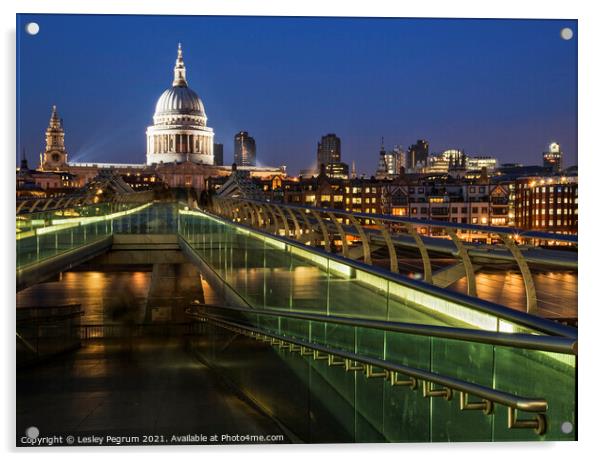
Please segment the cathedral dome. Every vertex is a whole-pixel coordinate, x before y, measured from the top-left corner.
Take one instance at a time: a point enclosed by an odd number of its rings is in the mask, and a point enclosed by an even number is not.
[[[164,91],[157,102],[153,118],[155,125],[196,125],[205,126],[207,118],[205,112],[204,106],[200,98],[195,91],[188,87],[186,79],[186,71],[183,59],[181,45],[178,48],[178,55],[174,69],[174,79],[171,87]]]
[[[156,105],[154,117],[169,115],[175,115],[179,114],[186,115],[195,115],[205,117],[205,112],[203,104],[199,96],[191,89],[186,86],[176,86],[166,90],[159,98]]]

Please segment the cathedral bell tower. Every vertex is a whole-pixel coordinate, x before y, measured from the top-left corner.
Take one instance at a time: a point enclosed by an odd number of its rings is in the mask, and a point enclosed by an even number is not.
[[[45,139],[46,145],[44,153],[41,156],[41,170],[61,170],[67,166],[67,154],[64,142],[64,130],[62,125],[62,121],[57,114],[56,106],[53,105],[49,125],[45,133]]]

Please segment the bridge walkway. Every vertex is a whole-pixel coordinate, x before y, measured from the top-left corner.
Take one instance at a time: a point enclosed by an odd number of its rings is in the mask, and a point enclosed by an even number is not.
[[[186,350],[182,338],[168,337],[89,340],[81,349],[32,368],[21,369],[17,373],[17,433],[22,435],[29,426],[38,426],[42,435],[61,434],[129,436],[160,435],[164,436],[194,434],[222,434],[283,435],[282,429],[270,418],[246,401],[214,373]]]

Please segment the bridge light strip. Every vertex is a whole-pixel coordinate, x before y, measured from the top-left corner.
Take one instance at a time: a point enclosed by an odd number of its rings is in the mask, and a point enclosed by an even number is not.
[[[63,219],[53,219],[50,226],[36,228],[30,231],[23,232],[16,234],[16,240],[19,240],[38,235],[44,235],[75,227],[87,225],[96,222],[112,220],[121,217],[141,211],[153,204],[151,203],[147,203],[137,207],[107,215],[87,217],[79,217]],[[44,220],[35,220],[39,222]]]
[[[52,220],[52,225],[58,225],[66,223],[77,223],[83,225],[106,220],[111,220],[141,211],[151,206],[153,204],[150,202],[137,207],[122,211],[106,215],[95,216],[89,217],[77,217],[64,219],[60,219]]]

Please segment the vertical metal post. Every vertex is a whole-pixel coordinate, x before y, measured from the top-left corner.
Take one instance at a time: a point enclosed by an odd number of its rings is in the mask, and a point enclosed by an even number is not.
[[[398,267],[398,263],[396,251],[390,233],[387,228],[383,221],[379,219],[374,219],[384,239],[387,246],[389,252],[390,264],[390,271],[395,273],[399,273]]]
[[[371,252],[369,241],[367,235],[365,231],[354,215],[350,214],[346,214],[352,224],[360,236],[362,242],[363,258],[366,264],[372,265]]]
[[[457,235],[455,229],[451,228],[445,228],[447,233],[451,238],[455,245],[458,251],[458,255],[461,259],[464,266],[466,276],[467,280],[467,294],[470,296],[477,296],[476,281],[475,276],[474,269],[466,248],[461,239]]]
[[[286,237],[290,237],[290,230],[287,218],[282,209],[279,205],[275,204],[271,204],[277,211],[281,218],[283,222]]]
[[[302,219],[305,225],[306,230],[308,235],[312,233],[313,231],[313,229],[305,211],[306,210],[297,210]]]
[[[310,211],[314,217],[317,221],[322,233],[325,244],[325,251],[329,252],[330,254],[331,250],[329,235],[327,228],[324,222],[320,216],[318,211],[313,209],[310,209]]]
[[[518,266],[522,276],[525,287],[527,306],[527,312],[530,313],[534,312],[537,308],[537,300],[535,284],[529,267],[522,253],[510,235],[501,233],[497,234],[513,256]]]
[[[344,257],[349,257],[349,250],[345,232],[341,224],[337,219],[337,218],[333,212],[327,212],[327,214],[335,226],[341,238],[342,246],[342,253]]]
[[[407,230],[408,234],[412,236],[417,246],[420,253],[423,265],[423,280],[428,283],[433,283],[432,274],[432,270],[430,258],[426,247],[423,240],[419,234],[414,226],[410,223],[406,223],[405,226]]]
[[[291,217],[292,220],[294,224],[295,230],[295,239],[299,240],[300,237],[302,233],[302,229],[301,228],[298,220],[295,214],[291,208],[287,207],[285,207]]]

